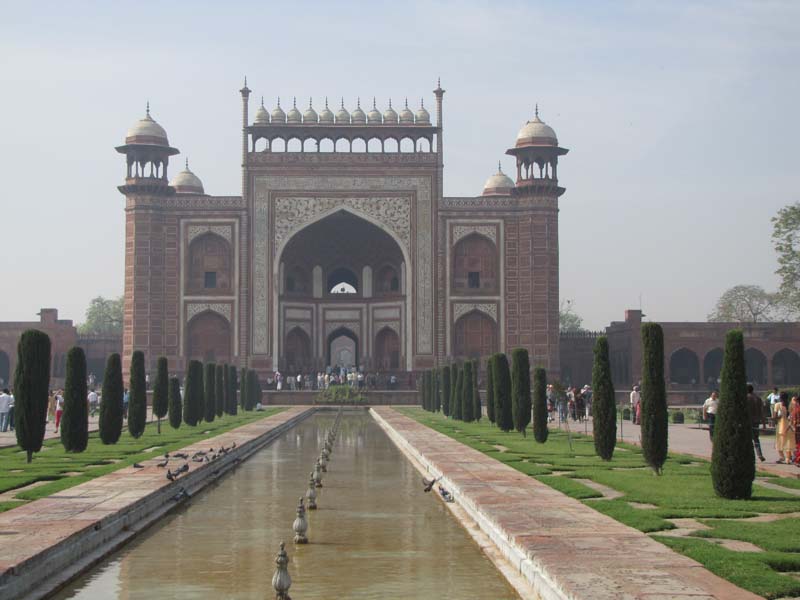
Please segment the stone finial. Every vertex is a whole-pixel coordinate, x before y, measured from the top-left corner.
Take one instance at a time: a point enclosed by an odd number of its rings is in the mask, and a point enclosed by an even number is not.
[[[292,581],[288,571],[288,556],[285,550],[285,544],[281,541],[280,549],[275,561],[277,567],[272,579],[272,584],[276,593],[275,600],[291,600],[288,592],[291,586]]]
[[[306,493],[307,507],[309,510],[313,510],[317,509],[316,499],[317,497],[315,486],[315,482],[313,474],[311,472],[309,482],[308,489]]]
[[[149,100],[147,100],[146,105],[146,113],[147,117],[150,117],[150,107]]]
[[[535,117],[538,118],[539,118],[539,116],[538,101],[535,105]]]
[[[296,518],[293,523],[293,531],[295,532],[294,541],[296,543],[303,544],[308,543],[308,538],[305,536],[308,528],[308,524],[305,517],[305,513],[306,511],[303,502],[303,497],[301,496],[297,507]]]

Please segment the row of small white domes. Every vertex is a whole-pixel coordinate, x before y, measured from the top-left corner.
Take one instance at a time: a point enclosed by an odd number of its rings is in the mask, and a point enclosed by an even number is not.
[[[419,109],[414,113],[409,109],[407,99],[404,107],[399,114],[393,108],[390,99],[388,108],[382,113],[377,109],[375,99],[373,99],[373,107],[367,114],[361,109],[359,98],[356,109],[351,113],[347,112],[342,98],[341,106],[335,115],[329,108],[327,98],[325,102],[325,108],[318,114],[313,107],[311,99],[307,109],[301,114],[296,105],[296,97],[293,101],[293,106],[286,114],[281,107],[279,98],[275,109],[270,114],[265,107],[263,101],[255,114],[254,125],[264,125],[272,123],[283,123],[298,124],[302,123],[341,124],[407,124],[430,125],[430,115],[421,100]]]

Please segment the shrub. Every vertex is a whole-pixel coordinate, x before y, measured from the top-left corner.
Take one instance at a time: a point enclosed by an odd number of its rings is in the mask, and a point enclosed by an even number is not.
[[[157,362],[157,371],[153,389],[153,400],[152,398],[153,413],[157,420],[157,430],[160,435],[161,432],[161,419],[167,415],[168,409],[169,382],[168,365],[168,361],[166,357],[160,356]]]
[[[24,331],[18,343],[18,359],[14,379],[15,415],[15,427],[17,443],[27,453],[27,462],[31,462],[33,453],[41,450],[46,425],[50,371],[50,360],[51,344],[49,336],[43,332],[31,329]]]
[[[498,427],[503,431],[509,431],[514,428],[513,422],[511,402],[511,377],[507,358],[505,354],[498,352],[495,356],[494,385],[495,407],[495,413]]]
[[[66,363],[66,376],[64,392],[64,407],[61,425],[61,440],[66,452],[83,452],[88,444],[88,437],[87,374],[86,358],[83,349],[78,347],[73,347],[68,351]]]
[[[215,411],[216,417],[222,417],[224,413],[225,401],[225,388],[224,373],[225,369],[224,365],[217,364],[215,370]]]
[[[493,369],[494,367],[494,356],[490,356],[487,361],[486,398],[487,417],[493,425],[495,422],[495,414],[494,387]]]
[[[685,417],[683,412],[681,411],[675,411],[672,415],[672,419],[673,423],[678,424],[683,424],[685,421]]]
[[[668,453],[668,421],[664,372],[663,330],[658,323],[647,323],[642,326],[642,344],[643,352],[641,406],[641,441],[644,458],[654,471],[660,474]]]
[[[530,368],[528,351],[523,348],[518,348],[512,351],[511,392],[512,416],[514,428],[525,435],[527,426],[530,422],[531,412]]]
[[[143,351],[134,351],[131,359],[129,391],[130,395],[128,413],[128,429],[131,435],[135,438],[139,438],[145,430],[147,414],[147,398],[145,368],[145,359]]]
[[[747,401],[746,377],[743,334],[740,330],[733,330],[727,333],[721,374],[720,397],[716,418],[713,443],[711,473],[714,490],[718,496],[729,499],[749,499],[752,494],[752,485],[755,475],[755,459],[752,441],[752,433]]]
[[[442,368],[442,383],[441,387],[442,391],[442,412],[445,416],[449,416],[451,411],[450,396],[451,398],[451,380],[452,366],[446,366]]]
[[[595,451],[598,456],[607,461],[613,457],[616,441],[616,406],[615,393],[611,376],[608,339],[604,336],[600,336],[595,344],[592,377],[593,400],[592,404],[593,418],[593,436]]]
[[[123,409],[124,388],[120,354],[112,353],[107,360],[104,374],[99,415],[99,435],[103,444],[115,444],[120,438],[123,426]]]
[[[546,371],[542,368],[537,368],[534,370],[533,389],[533,429],[534,439],[539,443],[546,443],[548,436],[548,418],[546,388]]]
[[[453,407],[454,411],[452,417],[458,420],[463,420],[463,404],[462,400],[464,387],[464,379],[463,375],[465,367],[466,366],[460,365],[457,368],[457,379],[455,387],[455,395]]]
[[[177,430],[180,426],[182,421],[182,401],[180,389],[180,383],[178,377],[173,377],[169,379],[168,406],[168,419],[171,427]]]
[[[476,421],[480,421],[482,414],[482,405],[480,396],[480,392],[478,384],[479,364],[478,360],[473,360],[472,363],[473,391],[473,419]]]
[[[204,375],[203,388],[204,392],[203,411],[203,419],[209,423],[214,421],[216,414],[216,365],[213,363],[204,364]]]
[[[202,419],[203,389],[203,367],[201,362],[197,360],[190,360],[187,372],[184,391],[183,414],[183,421],[190,426],[196,426]]]
[[[463,382],[461,401],[461,417],[463,421],[468,422],[474,421],[474,409],[473,388],[474,384],[473,369],[473,365],[472,361],[466,361],[463,366],[462,374]]]

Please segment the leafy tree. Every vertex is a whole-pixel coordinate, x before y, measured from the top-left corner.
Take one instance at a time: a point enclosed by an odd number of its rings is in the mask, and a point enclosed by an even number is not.
[[[242,367],[240,374],[240,385],[239,404],[242,410],[248,410],[247,407],[248,377],[248,370],[246,367]]]
[[[616,406],[615,393],[611,375],[608,339],[603,335],[595,342],[592,378],[593,401],[592,405],[593,427],[593,437],[596,454],[604,460],[611,460],[615,448],[616,438]]]
[[[455,388],[455,396],[453,406],[453,418],[457,420],[463,420],[463,402],[462,402],[464,387],[464,365],[457,365],[457,378]]]
[[[131,435],[135,438],[139,438],[144,432],[146,424],[147,410],[147,399],[145,365],[145,359],[143,351],[134,351],[131,358],[130,381],[129,387],[130,395],[128,413],[128,429]]]
[[[161,419],[167,415],[169,398],[169,384],[168,361],[167,357],[161,356],[157,362],[157,370],[153,388],[152,407],[153,413],[157,420],[157,430],[160,435],[161,432]]]
[[[745,323],[768,322],[780,320],[781,312],[781,302],[780,295],[766,292],[762,287],[754,285],[737,285],[727,290],[719,299],[713,312],[707,316],[709,322],[726,322]]]
[[[487,379],[486,384],[487,396],[486,400],[487,414],[489,420],[493,425],[496,421],[495,412],[494,387],[494,379],[493,375],[494,363],[494,354],[487,359]]]
[[[538,367],[534,369],[533,388],[533,431],[535,440],[539,443],[546,443],[548,436],[548,418],[546,388],[546,372],[544,368]]]
[[[565,299],[561,301],[559,308],[559,319],[560,331],[565,332],[579,331],[583,330],[582,324],[583,320],[574,310],[572,300]]]
[[[102,443],[107,445],[117,443],[122,433],[124,406],[123,408],[124,389],[121,359],[119,353],[113,353],[107,358],[103,381],[99,415],[99,433]]]
[[[453,362],[450,367],[451,371],[450,386],[451,384],[450,411],[450,415],[455,419],[461,418],[458,415],[460,411],[459,407],[460,399],[459,401],[458,389],[459,371],[460,371],[458,363]]]
[[[213,363],[207,363],[204,367],[204,402],[203,406],[204,410],[204,420],[209,423],[214,421],[216,414],[216,365]]]
[[[50,361],[51,343],[48,335],[38,330],[31,329],[24,331],[18,343],[18,359],[15,371],[14,382],[15,412],[15,427],[17,443],[27,453],[27,463],[31,462],[33,453],[40,452],[45,433],[47,414],[50,371]]]
[[[778,257],[779,268],[776,272],[780,278],[779,294],[783,303],[793,313],[800,312],[800,202],[781,208],[773,219],[773,233],[772,238]]]
[[[474,421],[474,395],[473,390],[474,388],[473,365],[472,361],[467,360],[463,365],[462,374],[463,379],[461,401],[461,417],[463,421],[468,422]]]
[[[176,377],[169,378],[168,409],[168,416],[170,425],[173,429],[177,429],[180,427],[182,420],[182,402],[179,379]]]
[[[452,366],[450,365],[442,368],[442,412],[445,416],[449,416],[450,414],[451,380]]]
[[[506,355],[502,353],[495,354],[494,385],[495,413],[498,427],[503,431],[507,432],[511,430],[514,426],[512,414],[511,395],[511,376]]]
[[[664,355],[663,332],[660,325],[656,323],[644,323],[642,327],[642,341],[643,355],[641,405],[641,441],[644,458],[656,473],[660,474],[667,456],[668,446],[668,416],[664,375]]]
[[[239,385],[236,366],[231,364],[229,368],[230,372],[230,377],[229,382],[231,390],[230,393],[230,397],[229,414],[234,415],[238,414],[237,393]]]
[[[225,377],[224,373],[226,369],[224,365],[218,364],[217,363],[215,371],[215,411],[216,417],[222,417],[224,413],[225,403]]]
[[[183,421],[190,426],[195,426],[202,420],[203,414],[203,366],[201,362],[197,360],[190,360],[187,372],[184,392],[183,415]]]
[[[85,313],[85,322],[77,326],[78,332],[82,335],[120,335],[122,332],[124,300],[121,296],[115,299],[107,299],[99,296],[91,300],[90,304]]]
[[[473,382],[473,417],[475,421],[480,421],[482,414],[482,407],[479,388],[478,384],[479,366],[478,360],[472,360]]]
[[[512,351],[511,392],[511,400],[513,424],[516,430],[526,436],[526,430],[531,418],[531,399],[530,368],[528,351],[523,348],[518,348]]]
[[[755,475],[755,462],[750,417],[747,404],[746,377],[743,334],[740,330],[734,330],[727,333],[721,376],[721,394],[716,419],[713,443],[711,473],[714,490],[718,496],[729,499],[749,499],[752,494],[752,485]]]
[[[64,406],[61,424],[61,440],[66,452],[83,452],[88,444],[88,437],[87,372],[86,359],[83,349],[76,346],[68,351],[66,363],[66,377],[64,391]]]

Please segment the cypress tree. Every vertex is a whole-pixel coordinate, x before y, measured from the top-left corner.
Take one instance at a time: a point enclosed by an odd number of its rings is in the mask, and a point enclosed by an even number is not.
[[[530,369],[528,350],[522,348],[518,348],[512,351],[511,392],[512,416],[514,428],[526,437],[526,428],[530,422],[531,412]]]
[[[441,407],[441,399],[442,385],[441,378],[442,368],[438,368],[433,370],[434,382],[434,412],[440,411]]]
[[[668,416],[664,375],[663,331],[658,323],[647,323],[642,326],[643,361],[641,401],[641,441],[644,458],[657,474],[660,474],[668,453]]]
[[[453,418],[457,420],[463,420],[463,405],[462,401],[464,386],[464,376],[463,378],[464,369],[462,365],[457,365],[457,378],[455,388],[455,395],[453,405]]]
[[[247,368],[242,368],[240,376],[240,387],[239,404],[242,410],[248,410],[247,406],[247,402],[248,382],[249,381]]]
[[[482,414],[482,406],[480,397],[480,393],[478,385],[479,364],[478,360],[472,360],[473,382],[473,419],[476,421],[480,421]]]
[[[491,424],[494,424],[496,420],[495,415],[494,386],[494,379],[493,375],[494,363],[494,354],[487,359],[487,369],[486,390],[487,396],[486,400],[487,416]]]
[[[180,427],[182,420],[182,401],[180,389],[180,383],[178,377],[173,377],[169,379],[168,406],[168,417],[170,425],[173,429],[177,429]]]
[[[495,354],[494,387],[495,404],[496,402],[495,413],[498,427],[503,431],[510,431],[514,427],[512,414],[511,397],[511,377],[508,362],[506,355],[502,353]]]
[[[546,443],[548,436],[548,417],[546,391],[546,373],[545,369],[539,367],[534,369],[533,390],[533,431],[535,440],[539,443]]]
[[[461,417],[463,421],[468,422],[474,421],[474,405],[473,390],[474,380],[473,376],[472,361],[467,360],[464,364],[462,373],[463,385],[461,400]]]
[[[231,400],[231,371],[230,367],[227,363],[223,365],[223,379],[222,377],[223,385],[223,410],[225,414],[231,414],[230,410]]]
[[[245,409],[249,411],[254,409],[262,400],[262,391],[257,372],[254,370],[250,369],[247,374],[248,378],[247,405]]]
[[[190,426],[195,426],[202,420],[203,402],[203,367],[201,362],[197,360],[190,360],[188,367],[185,383],[183,409],[183,421]]]
[[[157,430],[160,435],[161,431],[161,419],[167,415],[168,409],[169,384],[168,361],[166,357],[160,356],[157,362],[157,371],[153,389],[153,399],[152,401],[153,413],[157,420]]]
[[[592,373],[592,379],[593,401],[592,405],[593,421],[593,437],[596,454],[604,460],[611,460],[615,448],[616,438],[616,406],[615,393],[611,375],[608,339],[603,336],[598,338],[594,348],[594,361]]]
[[[83,452],[88,444],[87,368],[85,355],[83,349],[78,347],[73,347],[68,351],[66,363],[66,376],[64,392],[64,407],[61,425],[61,440],[66,452]]]
[[[456,362],[452,363],[450,368],[451,372],[450,382],[451,390],[450,402],[449,404],[450,414],[453,418],[457,418],[456,414],[458,411],[457,390],[459,375],[459,366]]]
[[[115,444],[120,438],[123,426],[123,409],[124,388],[120,354],[112,353],[107,360],[104,375],[99,415],[99,435],[103,444]]]
[[[216,414],[216,365],[213,363],[209,363],[204,366],[204,415],[203,417],[206,422],[213,422]]]
[[[427,392],[427,388],[426,371],[422,371],[422,379],[418,380],[419,384],[420,403],[423,409],[427,411],[427,397],[426,399]]]
[[[50,360],[51,344],[49,336],[41,331],[32,329],[24,331],[18,343],[18,359],[14,379],[15,415],[15,427],[17,443],[27,453],[27,463],[31,462],[33,453],[41,450],[46,425],[50,371]]]
[[[755,475],[755,461],[750,418],[747,401],[746,378],[743,335],[741,330],[733,330],[727,333],[721,378],[719,407],[717,412],[713,442],[711,473],[714,490],[718,496],[729,499],[749,499],[752,494],[752,485]]]
[[[229,383],[231,388],[230,395],[230,401],[229,414],[234,415],[238,414],[237,392],[239,385],[236,366],[232,364],[229,369],[230,371],[230,379]]]
[[[422,397],[423,407],[426,411],[430,411],[430,373],[427,369],[423,372],[422,385]]]
[[[446,366],[442,368],[442,413],[446,416],[450,415],[451,378],[452,366]]]
[[[222,417],[224,413],[225,401],[224,365],[218,364],[217,363],[215,371],[215,411],[216,417]]]
[[[145,359],[143,351],[134,351],[132,355],[131,364],[129,389],[130,393],[128,416],[128,429],[131,435],[135,438],[139,438],[143,433],[145,429],[147,413],[147,400],[145,366]]]

